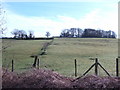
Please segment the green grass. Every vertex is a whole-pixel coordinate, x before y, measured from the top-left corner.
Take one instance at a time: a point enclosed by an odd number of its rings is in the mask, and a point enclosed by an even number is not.
[[[47,55],[40,56],[40,68],[47,68],[56,71],[61,74],[63,75],[70,76],[74,76],[74,59],[77,59],[78,73],[79,77],[80,76],[95,62],[92,60],[89,59],[91,58],[96,58],[96,56],[99,60],[99,61],[103,66],[111,75],[115,75],[115,60],[118,55],[118,48],[117,39],[108,39],[96,38],[98,39],[92,38],[55,38],[52,44],[52,45],[49,46],[47,50]],[[41,46],[42,48],[43,43],[48,42],[49,42],[49,40],[45,41],[47,40],[42,41],[40,40],[4,40],[3,45],[4,46],[6,42],[10,42],[10,47],[7,48],[3,54],[3,65],[5,68],[7,64],[13,59],[15,60],[15,67],[16,71],[23,71],[27,70],[31,67],[33,62],[33,58],[30,58],[30,55],[35,54],[39,54],[40,52]],[[100,69],[99,71],[100,75],[107,75]],[[94,74],[94,69],[89,73],[90,74]]]
[[[13,58],[15,65],[15,70],[17,71],[21,71],[19,72],[24,71],[27,69],[30,69],[33,63],[33,61],[34,59],[29,56],[39,54],[42,47],[45,42],[49,42],[48,41],[36,40],[3,40],[3,46],[7,46],[8,47],[4,50],[3,51],[2,55],[3,67],[9,67],[10,69],[11,65],[12,64],[10,64]]]

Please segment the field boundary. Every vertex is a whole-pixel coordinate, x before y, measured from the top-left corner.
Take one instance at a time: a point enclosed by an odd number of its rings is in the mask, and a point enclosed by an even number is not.
[[[86,71],[85,72],[83,75],[78,77],[77,76],[77,61],[75,58],[75,77],[77,77],[76,79],[75,80],[83,77],[84,76],[95,66],[95,75],[98,76],[98,66],[100,66],[110,78],[111,76],[107,70],[99,63],[98,58],[95,58],[95,63],[90,66],[90,68]],[[38,55],[32,57],[35,58],[34,61],[34,62],[32,66],[34,68],[38,68],[39,70],[40,63],[40,59]],[[119,63],[119,58],[116,58],[116,77],[119,77],[120,76],[119,71],[119,66],[120,68]],[[14,65],[15,64],[13,59],[12,61],[11,65],[12,63],[11,71],[13,72],[15,70]]]
[[[54,37],[46,38],[41,38],[43,37],[39,38],[22,38],[24,39],[18,38],[13,38],[9,37],[11,38],[7,37],[3,37],[2,39],[7,39],[20,40],[50,40],[54,39]]]
[[[44,43],[42,48],[41,49],[41,50],[40,54],[36,55],[31,55],[30,57],[34,58],[34,62],[32,66],[35,67],[36,67],[36,64],[39,69],[40,61],[40,56],[45,55],[46,55],[46,53],[48,46],[50,46],[53,42],[54,39],[51,40],[53,41],[47,42]],[[38,59],[38,57],[39,57],[39,58]]]

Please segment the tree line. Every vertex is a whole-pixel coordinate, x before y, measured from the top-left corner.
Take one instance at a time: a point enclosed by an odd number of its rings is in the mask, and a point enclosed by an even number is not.
[[[11,33],[11,34],[15,36],[12,38],[23,39],[30,39],[35,38],[34,33],[31,29],[29,32],[29,34],[27,34],[25,30],[14,29]]]
[[[117,36],[114,31],[108,30],[110,31],[101,30],[97,30],[88,28],[83,30],[80,28],[69,28],[71,29],[66,29],[62,30],[62,31],[59,37],[66,37],[70,38],[74,37],[79,38],[116,38]],[[25,30],[14,29],[11,33],[12,34],[15,36],[12,38],[21,39],[31,39],[35,38],[34,32],[31,30],[30,30],[28,35]],[[45,36],[48,38],[51,34],[49,33],[51,32],[46,32]]]
[[[12,38],[19,39],[34,39],[35,37],[33,30],[30,30],[28,35],[25,30],[14,29],[11,33],[11,34],[15,36]],[[50,36],[50,32],[46,32],[45,36],[48,38]]]
[[[97,30],[88,28],[83,30],[79,28],[69,28],[71,29],[66,29],[62,30],[61,35],[60,33],[60,37],[76,37],[80,38],[78,37],[83,38],[116,38],[117,35],[116,35],[114,31],[108,30],[110,31],[101,30]]]

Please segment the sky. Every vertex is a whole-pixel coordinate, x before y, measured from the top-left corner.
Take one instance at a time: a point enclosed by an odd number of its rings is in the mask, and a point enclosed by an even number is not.
[[[33,30],[34,32],[35,37],[45,37],[46,32],[50,32],[51,34],[51,36],[59,36],[62,30],[65,29],[76,28],[80,28],[84,30],[86,28],[98,29],[107,30],[105,31],[111,30],[116,32],[117,35],[118,33],[118,1],[116,0],[110,0],[106,1],[102,0],[98,2],[92,1],[84,1],[86,0],[78,2],[68,2],[32,2],[13,2],[15,1],[9,2],[4,2],[3,6],[6,12],[5,14],[6,20],[7,29],[4,35],[7,36],[12,36],[11,32],[15,29],[24,30],[28,33],[28,31]]]

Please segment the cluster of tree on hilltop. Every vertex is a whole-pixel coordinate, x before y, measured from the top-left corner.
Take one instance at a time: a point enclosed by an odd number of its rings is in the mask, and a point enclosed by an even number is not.
[[[61,32],[60,37],[75,37],[88,38],[116,38],[116,35],[114,31],[109,30],[109,31],[102,30],[88,29],[90,28],[86,29],[83,30],[79,28],[71,28],[69,29],[65,29]]]
[[[71,29],[66,29],[62,30],[62,31],[59,37],[66,37],[70,38],[70,37],[85,38],[116,38],[117,35],[116,35],[114,31],[108,30],[110,31],[100,30],[90,29],[90,28],[82,30],[83,29],[77,28],[69,28]],[[14,29],[11,33],[15,36],[12,38],[21,39],[34,39],[35,38],[34,33],[31,29],[31,32],[30,30],[28,35],[26,32],[27,31],[16,29]],[[45,36],[47,36],[47,39],[50,35],[50,32],[46,32]]]
[[[29,39],[34,38],[34,34],[32,30],[28,32],[30,33],[27,35],[26,31],[17,29],[15,29],[11,32],[14,36],[14,38],[23,39]]]
[[[11,34],[15,36],[12,38],[19,39],[35,39],[34,33],[31,29],[29,32],[29,34],[27,34],[25,30],[14,29],[11,33]],[[46,32],[46,34],[45,34],[47,38],[50,36],[50,32]]]

